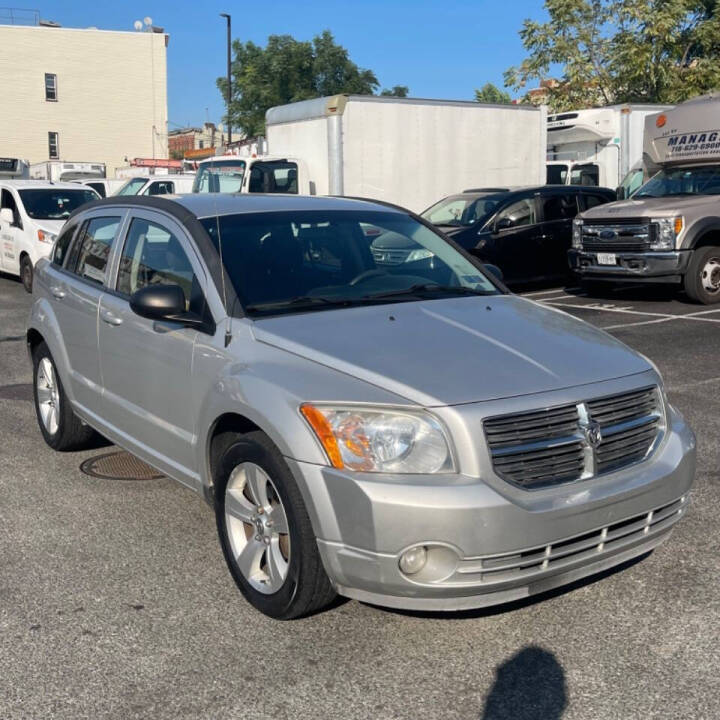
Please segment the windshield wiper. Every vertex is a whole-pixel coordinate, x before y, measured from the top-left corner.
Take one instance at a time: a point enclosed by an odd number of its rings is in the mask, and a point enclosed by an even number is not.
[[[295,309],[299,307],[338,306],[347,306],[357,303],[357,300],[352,298],[334,298],[323,296],[299,296],[292,299],[263,303],[257,303],[245,306],[245,310],[259,312],[283,309]]]
[[[421,295],[427,292],[442,292],[459,295],[487,296],[485,295],[495,294],[495,290],[489,291],[478,290],[462,286],[449,286],[433,283],[423,283],[413,285],[407,288],[376,293],[362,296],[362,299],[371,300],[412,295]]]

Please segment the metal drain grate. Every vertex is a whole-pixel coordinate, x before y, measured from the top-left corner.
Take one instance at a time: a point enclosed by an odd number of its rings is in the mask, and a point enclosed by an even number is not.
[[[0,386],[0,399],[11,400],[16,400],[32,402],[33,398],[33,385],[28,383],[29,384],[15,384]]]
[[[81,471],[89,476],[104,479],[135,481],[161,479],[165,477],[162,473],[136,457],[125,451],[120,450],[102,454],[85,460],[80,467]]]

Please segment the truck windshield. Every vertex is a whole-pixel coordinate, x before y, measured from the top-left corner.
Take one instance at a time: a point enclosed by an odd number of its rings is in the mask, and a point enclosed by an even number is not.
[[[246,162],[238,159],[226,160],[208,161],[200,164],[197,172],[192,191],[196,193],[233,193],[240,192],[246,168]]]
[[[659,197],[683,195],[720,195],[720,165],[711,165],[709,166],[683,167],[670,168],[662,170],[655,175],[635,193],[634,198],[649,197]]]
[[[119,195],[136,195],[139,191],[142,186],[147,182],[147,178],[131,178],[114,194]]]
[[[228,215],[200,220],[217,250],[222,245],[223,263],[245,312],[253,317],[391,302],[403,302],[462,296],[497,294],[501,292],[482,270],[433,231],[403,212],[355,211],[302,211]],[[403,243],[394,243],[391,259],[382,243],[386,235]]]
[[[26,213],[31,219],[46,220],[61,220],[66,218],[77,208],[84,204],[98,199],[98,194],[90,189],[71,190],[46,188],[48,189],[19,190],[19,194]]]
[[[465,227],[483,223],[498,207],[507,198],[507,194],[477,195],[464,194],[446,197],[422,213],[424,219],[437,226],[444,226]]]

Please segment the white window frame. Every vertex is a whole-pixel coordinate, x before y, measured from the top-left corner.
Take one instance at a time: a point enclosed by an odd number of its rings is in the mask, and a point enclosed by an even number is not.
[[[48,131],[48,155],[49,159],[59,159],[60,155],[59,150],[59,133],[56,131]],[[55,151],[53,155],[53,145],[54,144]]]
[[[45,73],[44,77],[45,79],[45,100],[49,102],[58,102],[58,96],[57,75],[53,73]],[[49,97],[48,94],[49,89],[48,80],[50,77],[52,80],[52,93],[55,97]]]

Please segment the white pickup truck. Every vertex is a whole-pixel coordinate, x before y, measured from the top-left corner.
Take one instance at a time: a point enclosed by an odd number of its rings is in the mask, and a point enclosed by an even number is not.
[[[53,183],[35,180],[0,180],[0,271],[20,276],[26,290],[31,293],[34,267],[41,258],[49,256],[58,233],[69,215],[78,207],[99,198],[96,190],[73,183]]]

